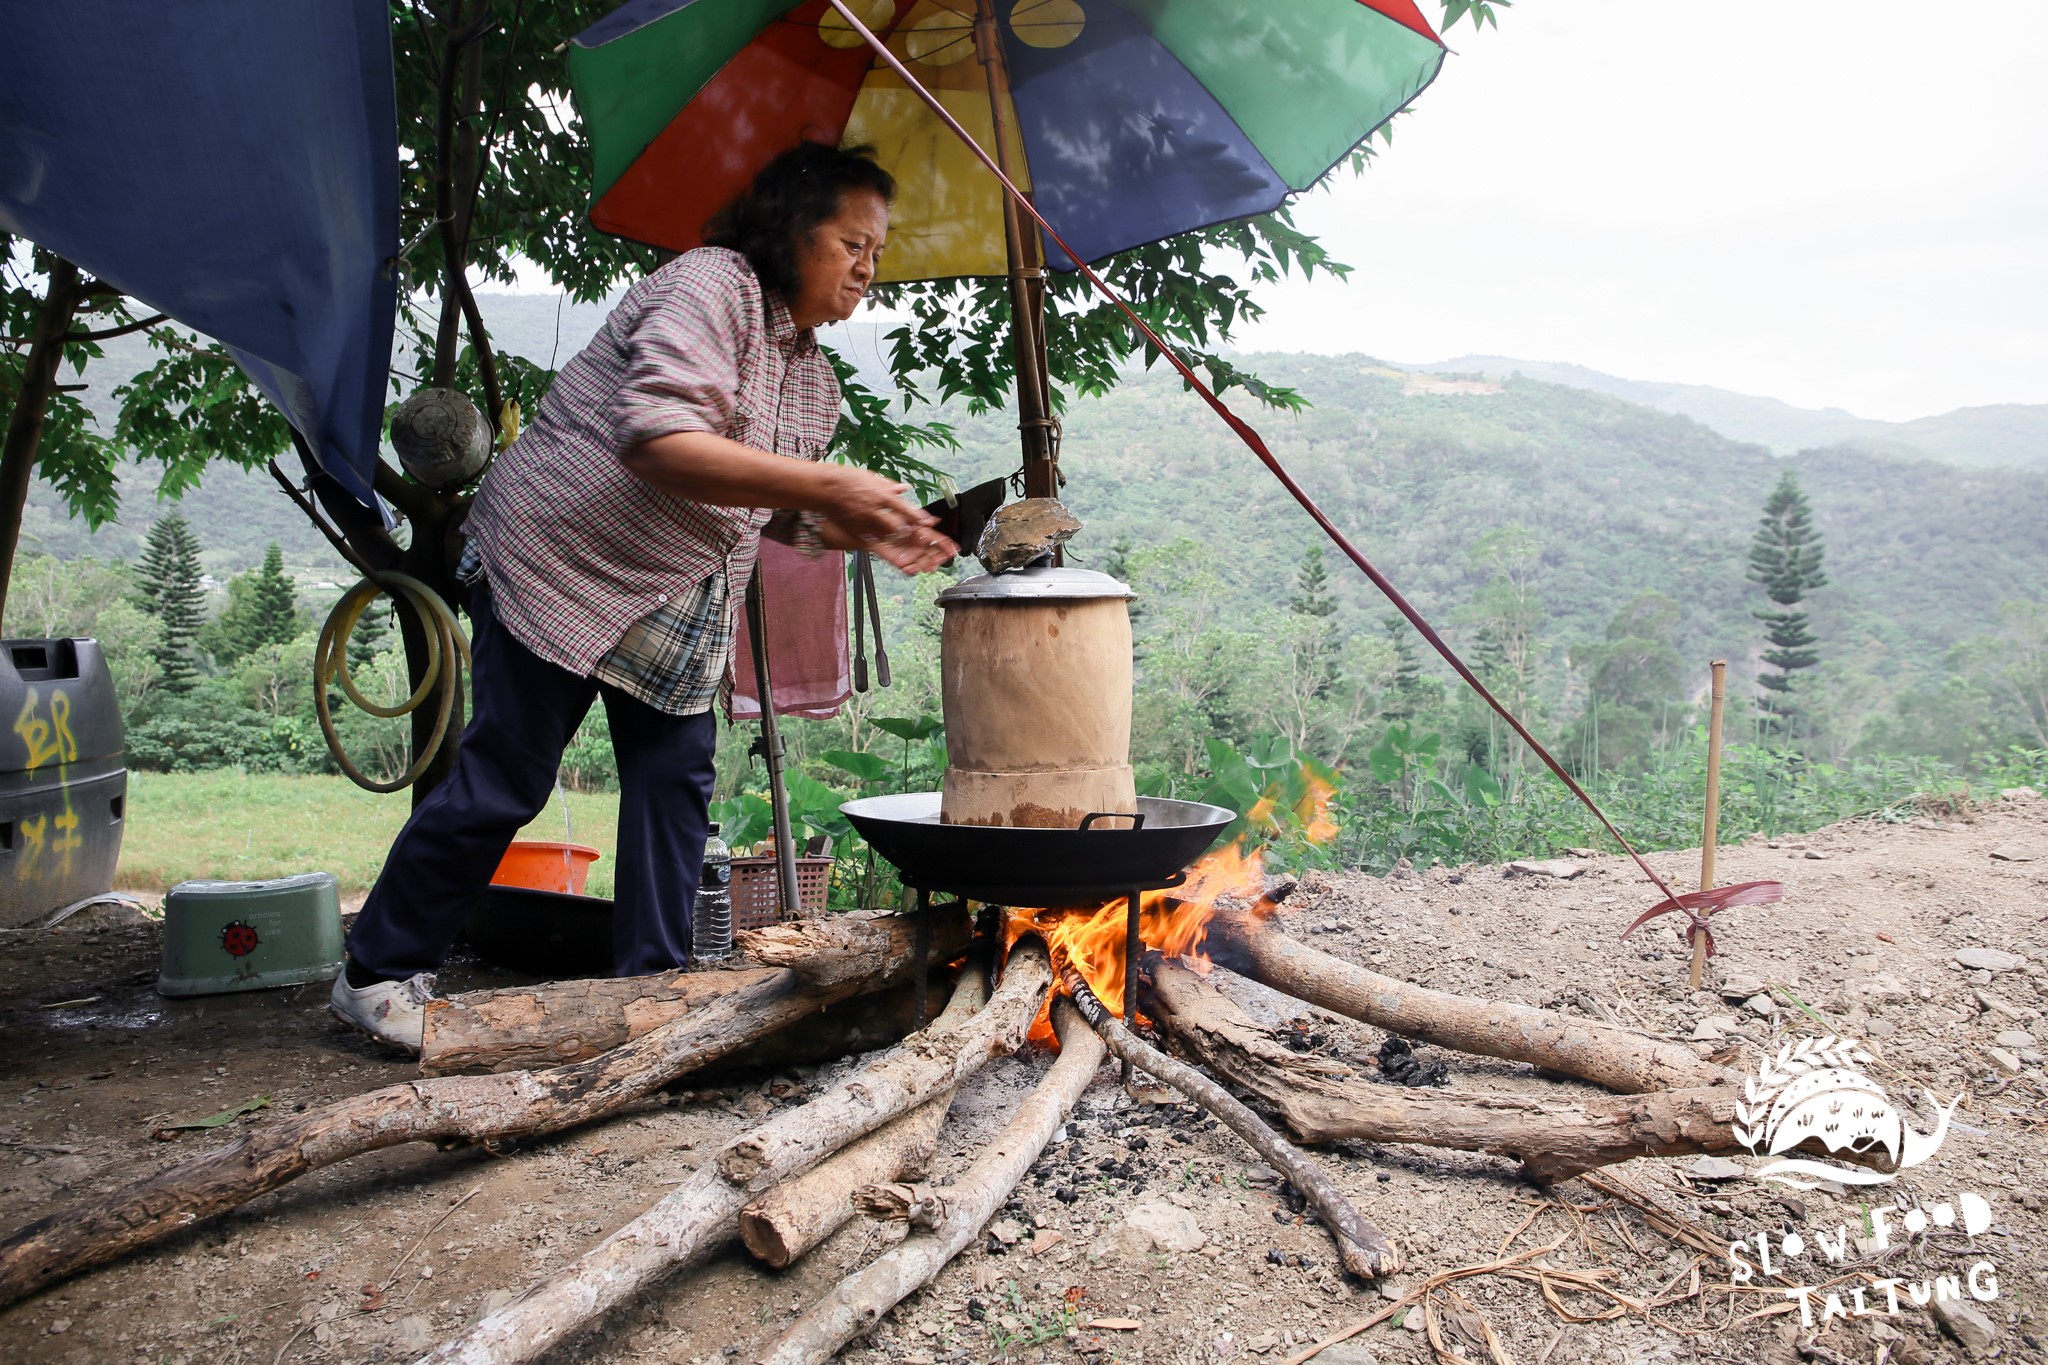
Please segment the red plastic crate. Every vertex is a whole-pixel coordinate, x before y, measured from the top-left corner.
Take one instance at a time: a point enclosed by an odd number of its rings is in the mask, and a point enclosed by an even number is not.
[[[771,855],[734,857],[731,861],[731,896],[734,931],[759,928],[781,922],[775,858]],[[830,857],[800,857],[795,861],[799,906],[791,918],[820,916],[825,912],[832,862]]]

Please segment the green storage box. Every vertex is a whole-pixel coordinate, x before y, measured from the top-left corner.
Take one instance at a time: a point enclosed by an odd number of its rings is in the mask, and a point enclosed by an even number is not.
[[[319,872],[263,881],[187,881],[172,887],[165,897],[163,957],[157,990],[166,997],[204,995],[302,984],[333,979],[343,968],[343,943],[337,883],[333,874]]]

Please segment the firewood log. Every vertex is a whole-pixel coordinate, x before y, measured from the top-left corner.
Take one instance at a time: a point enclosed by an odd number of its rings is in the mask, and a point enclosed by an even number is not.
[[[884,1313],[931,1280],[975,1238],[1029,1170],[1094,1077],[1106,1053],[1100,1039],[1079,1020],[1071,1002],[1059,998],[1053,1005],[1053,1025],[1061,1045],[1061,1054],[994,1141],[960,1178],[941,1191],[943,1212],[938,1229],[928,1235],[915,1235],[847,1278],[812,1306],[753,1358],[765,1365],[816,1365],[830,1359],[851,1340],[874,1327]],[[929,1200],[912,1202],[929,1209]]]
[[[1558,1100],[1516,1095],[1433,1092],[1403,1089],[1362,1079],[1341,1063],[1294,1053],[1245,1015],[1217,985],[1174,960],[1154,958],[1144,1007],[1178,1054],[1271,1105],[1295,1136],[1306,1144],[1350,1140],[1416,1144],[1519,1158],[1528,1177],[1547,1183],[1638,1156],[1722,1153],[1740,1150],[1730,1126],[1741,1090],[1733,1083],[1634,1096]]]
[[[865,992],[885,984],[871,979],[874,963],[908,953],[913,941],[914,919],[892,915],[793,921],[735,935],[739,953],[762,966],[622,978],[549,982],[541,985],[461,994],[428,1006],[420,1069],[427,1075],[549,1067],[596,1056],[756,982],[777,968],[795,969],[814,988],[856,984]],[[963,915],[938,915],[932,926],[932,960],[949,963],[966,951],[969,928]]]
[[[848,1193],[872,1182],[923,1178],[936,1154],[936,1142],[955,1092],[949,1090],[846,1147],[803,1174],[779,1184],[740,1212],[739,1229],[742,1242],[752,1254],[774,1268],[787,1267],[846,1223],[856,1211]],[[965,1021],[987,1003],[983,974],[970,969],[931,1028],[942,1033]]]
[[[1204,1108],[1250,1146],[1289,1181],[1316,1210],[1336,1244],[1340,1260],[1351,1273],[1368,1279],[1396,1275],[1404,1263],[1399,1251],[1380,1229],[1363,1217],[1323,1171],[1282,1138],[1223,1087],[1197,1069],[1158,1052],[1107,1011],[1076,970],[1069,966],[1061,977],[1077,1007],[1114,1057],[1148,1073]]]
[[[551,1133],[613,1115],[677,1079],[863,990],[906,979],[912,971],[911,934],[905,926],[853,920],[838,940],[808,928],[798,941],[813,946],[837,940],[846,952],[860,954],[861,974],[849,975],[842,960],[799,957],[828,984],[808,982],[801,971],[785,966],[598,1057],[548,1070],[419,1080],[371,1091],[265,1124],[232,1144],[38,1219],[0,1239],[0,1307],[86,1268],[163,1239],[313,1171],[367,1152],[418,1141],[473,1146]],[[772,954],[793,941],[778,935]]]
[[[1465,1052],[1525,1062],[1546,1070],[1583,1079],[1624,1095],[1724,1084],[1734,1077],[1681,1045],[1628,1030],[1535,1007],[1438,991],[1378,974],[1300,944],[1250,914],[1223,911],[1210,922],[1207,948],[1216,961],[1276,990],[1317,1007],[1408,1037]]]
[[[1001,983],[983,1010],[953,1030],[925,1030],[865,1067],[832,1091],[775,1118],[730,1142],[681,1186],[569,1266],[421,1360],[440,1364],[497,1365],[529,1361],[692,1260],[725,1234],[742,1207],[762,1192],[905,1112],[954,1087],[993,1058],[1019,1048],[1050,984],[1050,965],[1042,941],[1028,937],[1012,948]]]

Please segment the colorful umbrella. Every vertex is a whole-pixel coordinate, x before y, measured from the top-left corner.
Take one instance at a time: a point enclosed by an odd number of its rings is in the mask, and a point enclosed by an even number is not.
[[[1082,257],[1091,260],[1200,227],[1270,210],[1312,184],[1434,79],[1445,50],[1411,0],[851,0],[851,9],[985,147],[997,148],[1011,176]],[[802,138],[872,144],[900,184],[880,279],[891,282],[1010,272],[1003,194],[978,161],[824,0],[632,0],[573,40],[569,71],[595,157],[594,225],[619,236],[679,251],[699,245],[704,224],[770,157]],[[1073,260],[1048,242],[1047,264],[1072,270]]]

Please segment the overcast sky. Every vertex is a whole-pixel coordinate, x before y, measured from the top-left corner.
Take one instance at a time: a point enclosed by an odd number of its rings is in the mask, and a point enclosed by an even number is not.
[[[1702,383],[1895,421],[1985,402],[2048,402],[2048,2],[2001,0],[1957,6],[1866,0],[1853,4],[1743,0],[1673,4],[1628,0],[1524,0],[1482,34],[1460,24],[1441,77],[1396,124],[1395,142],[1365,175],[1305,199],[1296,220],[1359,269],[1347,286],[1273,289],[1267,318],[1240,338],[1247,348],[1369,352],[1387,360],[1424,363],[1473,352],[1579,363],[1627,377]]]

